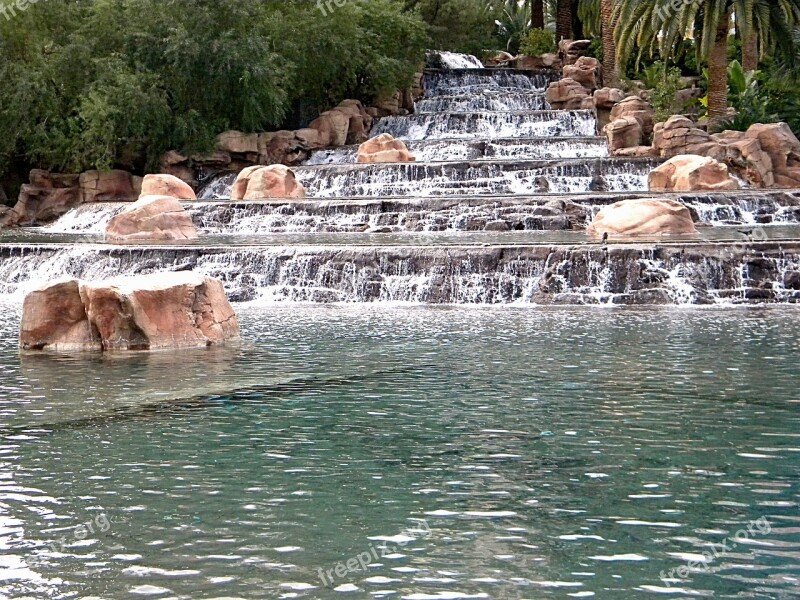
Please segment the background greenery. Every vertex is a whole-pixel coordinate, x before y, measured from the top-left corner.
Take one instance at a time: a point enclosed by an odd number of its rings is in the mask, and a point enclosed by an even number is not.
[[[140,173],[157,169],[158,157],[169,148],[192,154],[211,151],[215,135],[224,130],[262,131],[300,127],[344,98],[353,97],[369,103],[410,83],[428,47],[484,55],[500,50],[536,52],[555,49],[556,0],[544,0],[545,29],[530,32],[531,3],[514,0],[350,0],[323,15],[315,0],[48,0],[39,2],[10,20],[0,18],[0,177],[11,202],[31,166],[63,172],[120,167]],[[746,76],[734,67],[730,72],[730,102],[740,115],[726,126],[744,128],[755,119],[781,119],[800,132],[800,38],[781,34],[755,74]],[[619,72],[622,78],[644,80],[656,89],[653,100],[663,115],[682,108],[673,105],[671,95],[679,81],[676,75],[697,76],[702,87],[706,65],[692,40],[679,39],[668,53],[652,44],[647,51],[631,52]],[[574,19],[582,32],[596,40],[591,50],[602,61],[600,0],[573,0]],[[740,57],[739,40],[730,37],[730,60]],[[651,4],[670,0],[642,0]]]

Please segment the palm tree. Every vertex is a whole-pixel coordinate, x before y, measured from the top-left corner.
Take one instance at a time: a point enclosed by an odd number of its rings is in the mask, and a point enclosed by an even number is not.
[[[617,67],[616,52],[616,47],[614,37],[614,32],[616,24],[614,17],[614,0],[601,0],[600,13],[601,11],[601,25],[603,52],[603,82],[605,86],[617,86],[619,83],[619,71]]]
[[[564,39],[571,39],[572,35],[573,15],[572,0],[557,0],[556,29],[556,41],[557,43]]]
[[[531,24],[532,28],[544,29],[545,25],[544,10],[544,0],[530,0]]]
[[[616,57],[618,63],[630,55],[635,45],[641,54],[658,50],[663,59],[668,60],[679,43],[688,36],[693,36],[697,43],[699,58],[708,60],[709,97],[708,102],[708,119],[714,125],[726,117],[728,108],[727,95],[727,45],[733,15],[744,41],[755,34],[762,41],[762,53],[777,31],[782,31],[800,18],[800,0],[698,0],[677,4],[672,0],[615,0],[614,16],[618,25],[615,31]]]

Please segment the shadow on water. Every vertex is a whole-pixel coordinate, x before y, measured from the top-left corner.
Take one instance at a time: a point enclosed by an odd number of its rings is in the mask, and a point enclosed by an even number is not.
[[[90,427],[121,421],[160,418],[168,414],[171,418],[213,408],[257,403],[264,404],[291,396],[323,390],[347,389],[352,385],[415,372],[420,366],[407,366],[379,369],[364,373],[340,375],[283,375],[268,377],[240,373],[238,363],[257,357],[257,352],[236,346],[223,348],[190,350],[182,357],[202,358],[203,362],[184,359],[180,376],[176,378],[174,352],[121,354],[53,355],[25,353],[21,354],[21,372],[31,382],[60,380],[54,374],[69,369],[87,370],[102,367],[108,371],[123,369],[130,371],[132,381],[139,385],[139,389],[131,389],[124,399],[117,394],[116,387],[121,380],[110,374],[105,381],[114,382],[114,386],[97,394],[97,387],[92,387],[101,402],[91,402],[91,408],[102,413],[90,416],[70,415],[69,411],[89,407],[85,404],[74,402],[75,389],[70,386],[49,389],[46,394],[31,401],[44,400],[48,406],[38,410],[46,415],[55,413],[60,417],[58,421],[44,419],[40,422],[6,426],[0,425],[0,437],[27,432],[52,432]],[[197,383],[186,382],[201,368],[209,386],[201,391]],[[29,404],[26,408],[27,417],[38,411]],[[229,386],[224,392],[218,389]]]

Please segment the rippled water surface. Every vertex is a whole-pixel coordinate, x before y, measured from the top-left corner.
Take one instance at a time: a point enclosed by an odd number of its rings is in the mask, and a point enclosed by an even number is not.
[[[585,310],[238,306],[246,343],[226,349],[107,358],[20,357],[15,347],[19,306],[0,304],[0,598],[272,598],[289,597],[490,598],[641,597],[800,598],[800,414],[800,322],[797,309],[701,310]],[[711,558],[705,567],[697,562],[706,551]]]

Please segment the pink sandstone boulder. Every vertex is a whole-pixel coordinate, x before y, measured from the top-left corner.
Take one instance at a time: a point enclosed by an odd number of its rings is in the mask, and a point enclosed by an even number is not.
[[[83,302],[80,295],[78,280],[69,279],[49,283],[31,292],[25,297],[20,332],[20,347],[26,350],[65,351],[102,350],[101,341],[89,322]]]
[[[771,159],[774,175],[775,185],[788,188],[800,187],[800,142],[786,123],[775,123],[771,124],[756,124],[751,126],[746,133],[746,138],[758,140],[762,149]]]
[[[696,229],[689,210],[681,203],[671,200],[641,199],[621,201],[603,208],[595,217],[587,231],[591,235],[602,235],[606,233],[616,236],[658,235],[674,235],[695,233]]]
[[[147,196],[170,196],[180,200],[196,200],[196,195],[193,189],[186,183],[177,177],[166,174],[149,174],[144,177],[140,197]]]
[[[256,200],[276,198],[285,199],[301,199],[305,197],[305,189],[297,180],[292,170],[283,165],[270,165],[268,166],[257,166],[249,167],[240,172],[231,190],[231,200]]]
[[[189,213],[185,211],[181,204],[176,198],[169,196],[144,196],[122,212],[114,216],[109,222],[106,228],[106,238],[112,240],[127,241],[150,240],[156,241],[197,239],[198,235]]]
[[[740,189],[740,184],[729,173],[727,165],[712,158],[693,155],[681,155],[672,158],[655,169],[649,174],[649,191],[660,192],[714,191],[735,190]]]
[[[414,162],[415,158],[409,152],[404,142],[396,139],[389,134],[381,134],[361,144],[358,150],[357,157],[357,163],[383,163]]]
[[[601,70],[600,62],[594,58],[585,56],[581,56],[572,64],[563,66],[563,77],[573,79],[579,83],[590,93],[594,92],[598,87],[597,83]]]
[[[63,281],[50,284],[29,294],[24,304],[20,338],[20,345],[25,350],[66,351],[128,351],[211,346],[238,339],[240,334],[238,322],[220,281],[190,272],[168,273],[123,277],[99,282]]]
[[[641,146],[643,141],[643,133],[641,124],[634,116],[628,115],[616,119],[611,122],[603,129],[608,138],[609,146],[609,150],[614,154],[623,149],[637,147]]]
[[[341,146],[346,143],[350,121],[350,116],[344,112],[334,109],[323,113],[316,119],[309,124],[309,128],[317,130],[319,134],[319,139],[323,146]]]
[[[654,129],[655,113],[651,105],[637,96],[629,96],[614,105],[611,110],[610,119],[612,121],[622,117],[633,116],[638,120],[642,127],[644,137],[648,140]]]
[[[121,170],[102,171],[92,170],[79,174],[79,184],[82,202],[133,201],[140,195],[136,185],[137,181],[131,173]]]
[[[569,78],[562,78],[561,80],[551,83],[546,92],[546,98],[549,104],[556,110],[574,110],[582,107],[584,100],[591,97],[586,88],[578,82]]]

